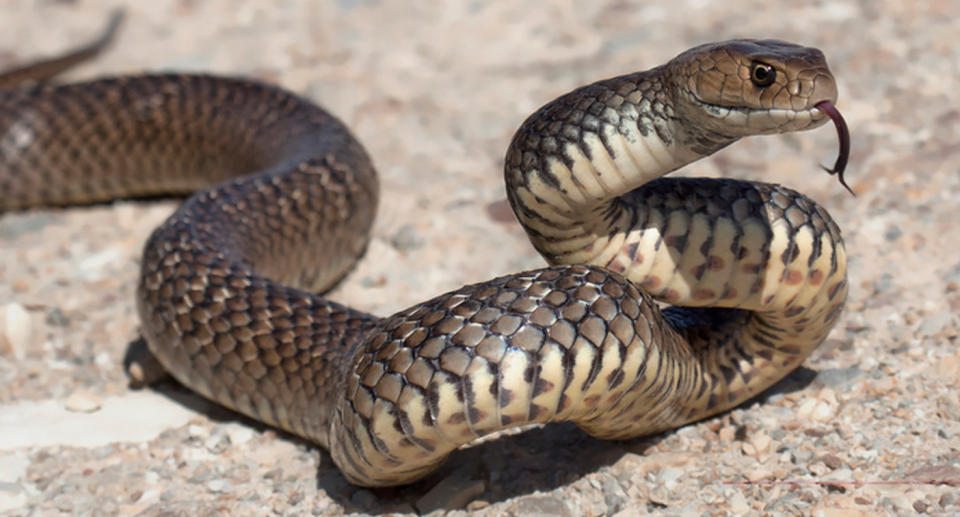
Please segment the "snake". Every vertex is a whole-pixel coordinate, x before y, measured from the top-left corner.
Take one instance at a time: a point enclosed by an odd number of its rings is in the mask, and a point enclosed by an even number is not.
[[[808,130],[834,121],[842,148],[832,172],[842,177],[849,150],[849,133],[835,105],[838,87],[821,50],[775,40],[732,40],[697,46],[656,67],[580,86],[541,107],[519,126],[503,159],[506,195],[523,229],[548,266],[462,287],[384,318],[349,308],[321,295],[352,269],[366,249],[379,200],[378,176],[367,152],[338,118],[294,93],[253,79],[199,74],[144,74],[62,84],[0,79],[0,212],[168,195],[190,196],[145,242],[136,299],[143,337],[163,368],[184,386],[228,408],[306,439],[326,449],[346,480],[361,487],[409,484],[436,470],[454,450],[491,433],[523,425],[568,421],[596,438],[618,440],[663,432],[725,412],[760,393],[800,365],[825,338],[839,318],[847,295],[846,253],[839,228],[824,208],[803,194],[780,185],[739,179],[664,177],[747,136]]]

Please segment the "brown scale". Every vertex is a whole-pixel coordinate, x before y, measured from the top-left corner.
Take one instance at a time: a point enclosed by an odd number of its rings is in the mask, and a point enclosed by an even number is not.
[[[734,41],[694,48],[664,66],[584,86],[543,107],[521,126],[504,161],[509,199],[538,249],[553,263],[586,250],[604,262],[591,265],[560,264],[462,287],[384,319],[358,312],[313,294],[337,282],[364,251],[378,200],[377,176],[363,148],[337,119],[294,94],[255,81],[199,75],[144,75],[53,87],[36,82],[103,48],[116,26],[116,19],[101,40],[73,54],[0,75],[0,182],[0,211],[197,191],[146,241],[137,304],[146,340],[162,366],[186,386],[232,409],[305,437],[328,449],[348,481],[359,485],[399,485],[425,476],[461,445],[488,433],[523,424],[570,420],[594,436],[618,439],[662,431],[718,413],[753,396],[795,368],[825,337],[837,319],[846,295],[845,256],[838,228],[823,209],[800,194],[782,187],[728,180],[652,180],[749,134],[805,129],[838,117],[834,82],[819,51],[778,42]],[[789,109],[812,109],[806,122],[778,128],[744,127],[711,116],[729,109],[765,109],[786,104]],[[653,163],[645,153],[668,152],[679,161],[666,169],[610,170],[601,160],[623,160],[627,144],[637,165]],[[669,214],[683,215],[687,230],[664,239],[645,236],[669,229]],[[661,308],[645,289],[681,304],[709,304],[727,308]],[[638,270],[666,258],[688,265],[658,272]],[[595,234],[612,240],[573,246],[569,239]],[[776,71],[775,77],[756,72],[758,62]],[[718,235],[722,228],[735,229],[728,242]],[[720,87],[736,78],[744,87]]]

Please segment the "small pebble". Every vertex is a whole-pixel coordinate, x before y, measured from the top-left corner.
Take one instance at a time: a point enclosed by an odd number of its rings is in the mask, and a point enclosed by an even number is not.
[[[817,403],[812,413],[812,419],[818,422],[825,422],[831,420],[835,414],[835,410],[830,404],[821,401]]]
[[[59,307],[53,307],[46,310],[46,323],[52,326],[65,327],[69,324],[69,319]]]
[[[844,464],[840,458],[835,455],[831,454],[826,454],[820,458],[824,463],[827,466],[832,469],[836,469],[841,468]]]
[[[206,486],[210,491],[215,492],[224,492],[228,485],[226,480],[220,479],[215,479],[207,482]]]
[[[751,482],[756,482],[773,477],[774,473],[773,469],[769,467],[765,466],[761,466],[754,469],[747,473],[747,480]]]
[[[490,506],[490,502],[480,499],[472,501],[466,505],[465,509],[468,511],[477,511]]]
[[[863,373],[858,367],[853,366],[848,368],[838,368],[821,370],[816,377],[816,382],[826,387],[834,388],[846,386],[861,376]]]
[[[733,513],[739,515],[746,515],[750,511],[750,507],[745,497],[742,492],[736,491],[728,502]]]
[[[735,437],[735,430],[733,426],[728,425],[720,429],[718,436],[721,441],[728,442],[733,441]]]
[[[960,467],[948,464],[942,464],[938,465],[928,465],[907,473],[907,477],[913,480],[929,483],[943,483],[956,486],[960,486]]]
[[[955,354],[947,357],[938,362],[935,369],[938,375],[950,380],[960,377],[960,350]]]
[[[65,403],[65,407],[68,411],[80,413],[91,413],[101,409],[103,402],[100,398],[93,394],[83,390],[77,390],[70,394]]]
[[[680,502],[680,501],[675,500],[675,494],[670,491],[665,487],[661,485],[650,487],[647,497],[649,501],[661,507],[667,507],[672,506]]]
[[[423,244],[423,239],[418,233],[413,226],[409,224],[405,224],[391,237],[390,242],[393,247],[400,251],[409,251],[421,247]]]
[[[830,472],[830,469],[822,462],[818,461],[809,465],[808,469],[810,473],[818,477],[824,476]]]
[[[837,482],[842,482],[851,481],[853,478],[853,473],[851,469],[845,468],[839,468],[825,475],[825,480]],[[827,466],[829,468],[833,468],[828,466]]]
[[[222,425],[229,438],[230,443],[237,445],[242,445],[248,442],[256,435],[256,431],[248,425],[244,424],[230,422]]]
[[[231,446],[231,441],[229,435],[221,431],[212,433],[210,437],[205,440],[204,447],[209,451],[216,454],[221,454]]]
[[[895,241],[904,233],[898,226],[892,224],[887,227],[884,234],[885,239],[890,242]]]
[[[375,277],[373,276],[365,276],[361,281],[361,286],[365,288],[369,288],[382,287],[387,284],[387,278],[383,275],[379,275]]]
[[[763,455],[770,451],[770,447],[772,440],[770,436],[764,433],[756,433],[750,443],[755,450],[755,456]]]
[[[960,499],[960,493],[955,490],[953,491],[949,491],[943,494],[938,501],[938,503],[941,507],[945,508],[949,506],[956,505]]]
[[[520,498],[512,507],[512,513],[514,516],[545,517],[574,517],[575,514],[563,500],[552,495],[535,495]]]
[[[661,470],[657,478],[657,483],[662,484],[669,487],[675,485],[677,480],[684,475],[684,471],[680,469],[667,467]]]
[[[605,514],[609,515],[617,512],[627,504],[627,498],[624,493],[623,489],[614,477],[608,476],[603,480],[601,490],[604,495],[604,501],[606,505]]]
[[[187,431],[190,437],[195,439],[202,440],[206,440],[210,435],[210,431],[204,426],[195,424],[191,424],[187,426]]]
[[[810,418],[814,411],[817,405],[818,401],[812,398],[807,398],[797,406],[796,411],[796,415],[798,419],[806,420]]]
[[[427,512],[439,509],[451,510],[463,508],[471,501],[485,491],[486,487],[484,481],[467,478],[465,471],[460,470],[452,474],[438,483],[429,491],[416,501],[415,506],[420,512]]]
[[[955,315],[948,311],[941,311],[924,319],[921,323],[918,329],[918,333],[922,336],[928,337],[939,333],[945,329],[952,321]]]
[[[880,275],[880,278],[873,281],[873,289],[877,294],[881,294],[885,293],[893,288],[893,277],[888,273],[884,273]]]

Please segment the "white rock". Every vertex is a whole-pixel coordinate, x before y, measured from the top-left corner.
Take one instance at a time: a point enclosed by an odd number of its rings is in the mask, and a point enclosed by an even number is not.
[[[668,467],[661,470],[658,476],[658,481],[671,490],[676,484],[678,479],[684,475],[684,471],[680,469]]]
[[[229,487],[226,481],[222,479],[215,479],[207,482],[206,487],[211,491],[216,493],[223,492]]]
[[[768,465],[760,465],[747,473],[747,480],[751,482],[755,482],[766,479],[774,477],[774,471],[772,467]]]
[[[32,319],[28,311],[20,303],[13,302],[0,306],[0,353],[9,353],[14,359],[21,360],[26,357],[26,352],[31,344],[34,332]]]
[[[21,490],[16,491],[6,490],[0,490],[0,512],[12,511],[25,506],[27,501],[27,494]]]
[[[808,419],[812,415],[814,410],[817,406],[817,399],[811,398],[806,399],[797,406],[797,418],[804,420]]]
[[[196,424],[190,424],[187,428],[188,434],[193,438],[200,440],[204,440],[210,436],[210,432],[206,427]]]
[[[91,413],[100,409],[103,403],[101,399],[92,393],[82,390],[76,390],[68,397],[65,403],[65,408],[69,411],[77,413]]]
[[[770,451],[771,445],[772,440],[770,436],[766,434],[761,432],[756,434],[751,441],[757,455],[761,455],[765,454]]]
[[[91,281],[103,279],[114,269],[120,266],[126,257],[123,250],[117,245],[94,254],[88,255],[77,263],[77,269],[81,278]]]
[[[813,420],[820,422],[825,422],[830,420],[834,417],[835,413],[834,407],[827,403],[823,402],[818,402],[815,407],[812,413]]]
[[[740,492],[735,492],[729,500],[730,509],[737,515],[746,515],[751,509],[744,495]]]
[[[196,412],[161,395],[146,390],[103,399],[102,409],[93,413],[74,413],[66,410],[62,400],[52,400],[36,402],[24,402],[0,406],[0,451],[28,447],[44,447],[54,445],[61,445],[81,447],[95,447],[117,442],[135,442],[151,440],[164,431],[186,425],[189,420],[201,416]]]
[[[824,476],[824,480],[835,481],[853,481],[853,472],[849,468],[840,468],[829,473]]]
[[[30,461],[25,455],[14,453],[0,456],[0,483],[16,483],[25,478],[28,466],[30,465]]]
[[[258,433],[248,425],[232,422],[227,423],[221,424],[224,430],[229,437],[232,444],[237,445],[241,445],[247,443]]]

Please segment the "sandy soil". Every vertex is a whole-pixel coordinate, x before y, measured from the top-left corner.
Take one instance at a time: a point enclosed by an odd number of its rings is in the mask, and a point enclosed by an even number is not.
[[[749,1],[443,2],[182,0],[174,2],[128,2],[128,18],[117,44],[102,57],[68,75],[71,80],[110,74],[163,70],[205,71],[259,77],[305,94],[338,114],[364,142],[379,168],[384,199],[368,254],[332,297],[361,309],[385,315],[460,285],[543,264],[505,210],[500,166],[509,138],[526,114],[553,97],[587,81],[657,65],[696,43],[737,37],[774,37],[822,48],[840,82],[840,107],[854,136],[848,179],[858,196],[852,197],[816,166],[834,158],[837,140],[831,127],[804,134],[747,140],[691,167],[686,174],[759,178],[800,188],[828,208],[845,232],[851,266],[851,296],[841,323],[802,368],[759,400],[719,417],[659,437],[614,443],[589,439],[572,426],[556,425],[490,441],[455,454],[443,470],[414,486],[374,491],[349,486],[320,449],[212,406],[172,385],[133,393],[120,364],[139,331],[132,300],[141,246],[149,232],[175,208],[174,200],[0,215],[0,513],[7,515],[280,515],[409,512],[551,515],[899,514],[960,512],[960,317],[960,144],[958,6],[954,0],[789,2]],[[97,33],[117,0],[5,0],[0,6],[0,67],[56,53]]]

